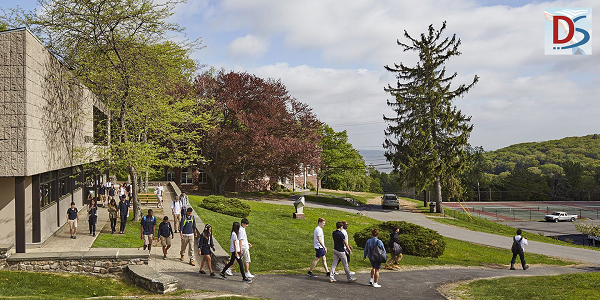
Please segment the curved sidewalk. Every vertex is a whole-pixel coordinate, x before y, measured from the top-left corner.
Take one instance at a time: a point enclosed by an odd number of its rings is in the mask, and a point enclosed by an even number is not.
[[[334,209],[353,213],[362,212],[367,216],[380,221],[404,221],[412,223],[435,230],[442,235],[450,238],[499,248],[508,249],[512,246],[511,238],[497,235],[474,231],[444,224],[433,221],[421,214],[417,213],[412,213],[406,210],[392,211],[394,210],[382,210],[379,206],[371,205],[356,208],[350,207],[343,207],[311,202],[306,202],[306,207]],[[534,253],[576,261],[580,261],[589,264],[600,264],[600,251],[591,250],[580,248],[543,243],[541,242],[529,241],[529,245],[525,247],[525,253]],[[270,201],[266,200],[262,202],[283,205],[293,205],[293,200]]]

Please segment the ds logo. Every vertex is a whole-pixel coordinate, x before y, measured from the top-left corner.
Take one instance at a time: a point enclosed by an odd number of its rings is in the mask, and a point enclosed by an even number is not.
[[[591,8],[551,8],[545,10],[545,17],[547,21],[545,25],[545,54],[556,55],[592,55],[591,39],[592,27],[591,12]]]

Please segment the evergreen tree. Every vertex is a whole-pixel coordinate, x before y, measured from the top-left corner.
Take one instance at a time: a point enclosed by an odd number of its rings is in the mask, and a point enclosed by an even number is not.
[[[396,87],[389,86],[384,90],[395,97],[395,101],[388,101],[388,105],[397,113],[395,117],[383,117],[389,124],[385,132],[387,138],[384,143],[386,150],[385,156],[399,173],[403,181],[421,190],[433,185],[436,191],[437,213],[442,212],[442,183],[447,191],[458,191],[458,175],[464,170],[469,137],[473,127],[469,122],[471,118],[464,115],[453,104],[453,100],[466,94],[479,79],[477,75],[469,85],[463,84],[452,90],[451,83],[456,77],[457,73],[447,76],[445,64],[451,57],[460,55],[458,48],[461,43],[454,35],[442,39],[442,34],[446,27],[445,21],[440,29],[436,30],[430,24],[427,34],[421,34],[418,39],[412,37],[405,31],[404,36],[409,40],[408,44],[397,41],[404,51],[418,51],[419,61],[414,67],[407,67],[402,63],[384,67],[389,71],[397,74],[398,81]]]

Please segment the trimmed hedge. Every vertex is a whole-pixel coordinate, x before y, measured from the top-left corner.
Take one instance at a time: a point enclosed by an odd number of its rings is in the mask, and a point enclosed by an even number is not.
[[[313,202],[329,204],[343,206],[355,206],[349,202],[342,198],[323,195],[304,195],[306,201]]]
[[[251,210],[250,206],[244,203],[238,198],[229,198],[222,196],[211,195],[207,197],[200,203],[200,207],[219,213],[241,218],[245,218],[250,214]]]
[[[379,239],[383,241],[386,246],[390,238],[390,233],[394,226],[398,226],[400,230],[399,237],[400,245],[402,246],[404,254],[423,257],[431,257],[436,258],[442,255],[445,249],[446,243],[444,237],[435,231],[424,227],[403,221],[392,221],[388,222],[384,222],[376,226],[379,230]],[[354,234],[354,239],[357,246],[363,248],[366,242],[371,236],[371,231],[374,227],[368,227]]]

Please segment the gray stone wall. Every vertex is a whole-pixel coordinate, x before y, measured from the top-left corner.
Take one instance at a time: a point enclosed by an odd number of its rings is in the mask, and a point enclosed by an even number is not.
[[[128,265],[144,265],[148,263],[148,259],[131,259],[127,260],[115,259],[102,259],[98,260],[51,260],[33,261],[9,262],[7,269],[15,271],[32,271],[41,272],[45,271],[94,274],[100,274],[117,275],[126,271]]]

